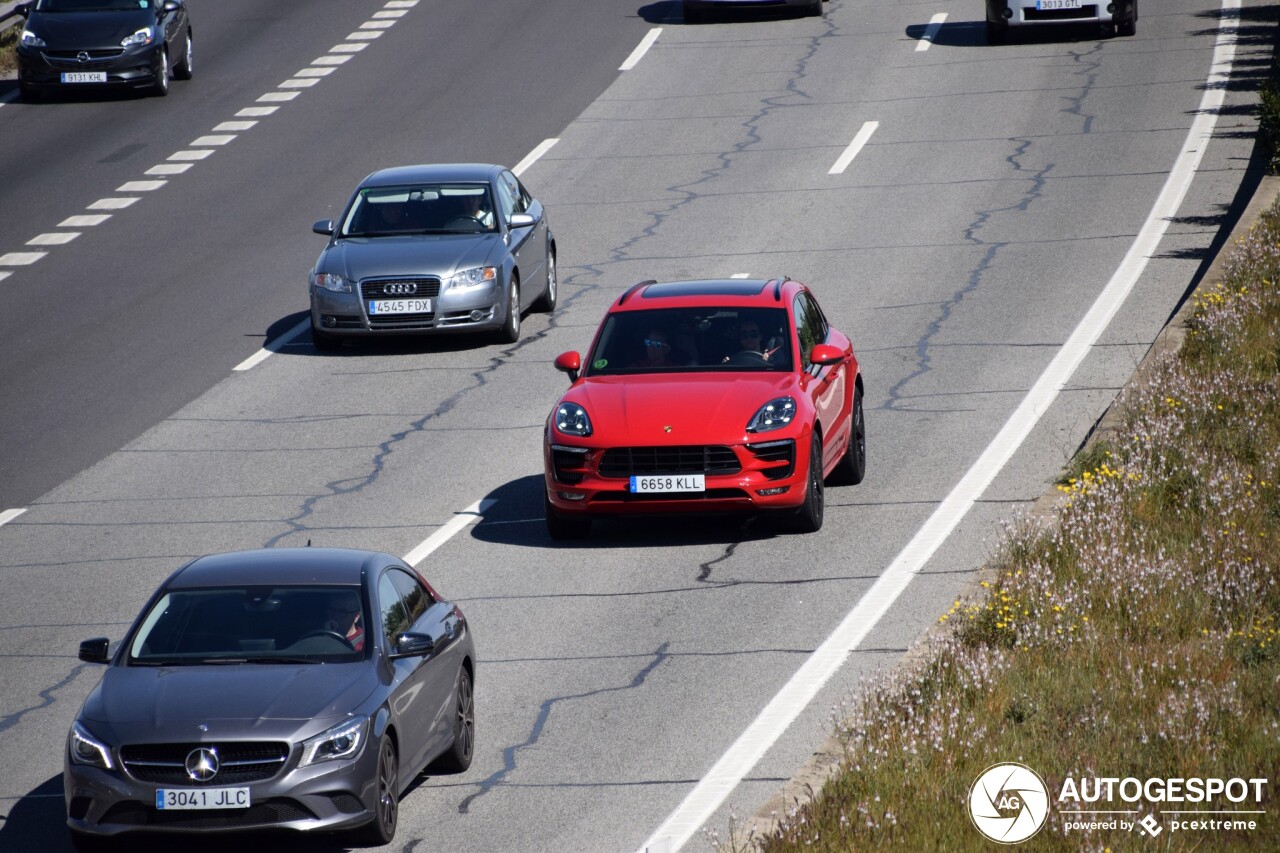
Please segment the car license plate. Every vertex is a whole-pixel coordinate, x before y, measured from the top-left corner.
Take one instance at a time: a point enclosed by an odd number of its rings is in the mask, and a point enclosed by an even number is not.
[[[1083,4],[1083,0],[1037,0],[1037,9],[1041,11],[1047,11],[1067,9],[1079,9]]]
[[[242,788],[229,788],[190,789],[158,789],[156,793],[156,809],[161,810],[199,810],[245,808],[250,807],[250,789],[246,787]]]
[[[634,476],[630,477],[630,492],[635,493],[701,492],[705,491],[705,474],[688,474],[686,475],[666,475]]]
[[[61,74],[61,81],[64,83],[107,83],[107,75],[105,71],[98,72],[65,72]]]
[[[369,300],[369,315],[403,314],[418,313],[432,313],[432,301],[428,299],[409,298],[407,299],[381,300]]]

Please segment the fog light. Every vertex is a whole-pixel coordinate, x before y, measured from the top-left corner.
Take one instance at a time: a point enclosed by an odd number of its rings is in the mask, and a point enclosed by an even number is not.
[[[561,491],[556,494],[562,499],[576,502],[584,500],[586,496],[584,494]]]
[[[1007,19],[1011,19],[1013,15],[1013,10],[1007,7],[1002,12],[1003,17]]]
[[[781,494],[786,492],[789,490],[789,486],[784,486],[780,487],[775,487],[757,490],[757,494],[760,496],[769,496]]]
[[[325,315],[322,319],[322,324],[327,328],[335,328],[338,322],[336,316],[330,315]]]
[[[476,322],[486,318],[486,317],[489,312],[477,309],[470,312],[470,321]]]

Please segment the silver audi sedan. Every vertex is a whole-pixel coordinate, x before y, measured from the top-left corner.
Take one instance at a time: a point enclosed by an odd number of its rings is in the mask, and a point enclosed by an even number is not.
[[[544,209],[510,170],[498,165],[448,164],[394,167],[374,172],[360,183],[338,220],[318,220],[312,230],[329,238],[309,277],[312,341],[319,350],[335,350],[345,338],[460,332],[493,332],[505,343],[519,340],[522,312],[532,309],[551,312],[557,302],[556,245]]]
[[[126,833],[211,833],[250,830],[346,831],[355,844],[386,844],[396,833],[400,797],[427,764],[436,772],[461,772],[470,766],[474,748],[473,689],[476,657],[470,629],[459,608],[439,595],[412,567],[388,553],[332,548],[279,548],[202,556],[174,572],[153,595],[118,646],[100,637],[81,643],[80,660],[107,665],[100,682],[87,697],[68,734],[63,774],[68,827],[77,850],[93,850]]]

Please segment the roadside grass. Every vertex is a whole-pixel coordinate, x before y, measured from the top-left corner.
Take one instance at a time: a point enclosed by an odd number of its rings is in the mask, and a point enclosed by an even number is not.
[[[1233,250],[1221,283],[1196,295],[1183,348],[1158,360],[1126,397],[1121,428],[1080,455],[1057,486],[1062,498],[1050,523],[1023,519],[1006,524],[992,582],[983,582],[983,595],[957,601],[938,621],[950,624],[914,668],[867,682],[858,697],[832,714],[844,751],[841,768],[810,803],[789,809],[769,835],[740,824],[706,834],[713,845],[730,850],[989,850],[992,846],[972,825],[967,808],[969,787],[990,764],[1015,760],[1040,772],[1055,803],[1065,778],[1266,778],[1271,781],[1262,804],[1188,804],[1180,808],[1263,809],[1254,832],[1165,832],[1157,842],[1128,830],[1066,831],[1068,816],[1051,807],[1047,824],[1028,845],[1037,850],[1122,849],[1156,843],[1163,849],[1280,849],[1280,810],[1273,790],[1280,773],[1280,357],[1280,208],[1277,203]],[[1134,808],[1117,799],[1117,805],[1081,804],[1079,808]],[[1141,804],[1138,820],[1161,804]]]
[[[17,71],[16,45],[22,31],[21,18],[16,24],[9,26],[0,23],[0,74]]]

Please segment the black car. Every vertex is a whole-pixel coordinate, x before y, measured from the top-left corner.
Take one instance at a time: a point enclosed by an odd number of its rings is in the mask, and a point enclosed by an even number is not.
[[[101,637],[80,644],[80,660],[109,665],[77,715],[67,738],[63,776],[68,825],[77,850],[101,847],[104,840],[127,833],[203,833],[236,830],[350,831],[359,844],[386,844],[396,833],[399,798],[426,764],[446,773],[467,770],[473,757],[475,716],[472,698],[476,657],[470,629],[459,607],[441,597],[412,567],[392,555],[371,551],[307,547],[236,552],[199,557],[173,573],[156,591],[118,647]]]
[[[19,90],[25,100],[36,100],[44,93],[60,90],[92,90],[100,87],[144,89],[161,96],[168,94],[170,76],[187,81],[192,75],[192,29],[184,0],[33,0],[15,7],[16,13],[27,18],[17,46]]]

